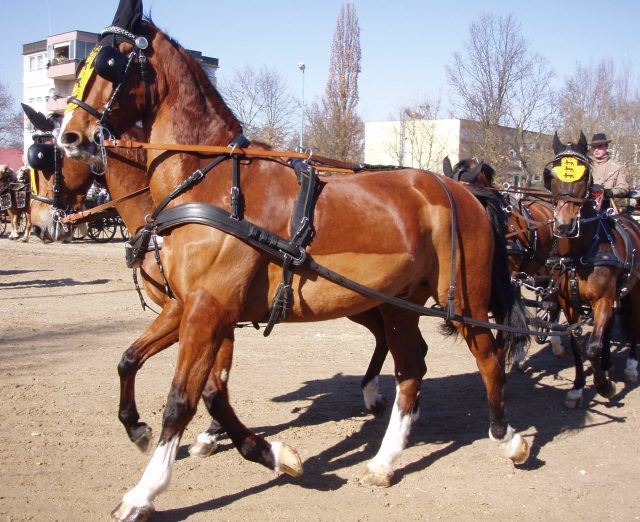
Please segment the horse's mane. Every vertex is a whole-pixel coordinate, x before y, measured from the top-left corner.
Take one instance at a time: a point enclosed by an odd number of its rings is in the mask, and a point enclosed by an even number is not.
[[[478,163],[478,160],[471,158],[467,158],[461,160],[453,166],[453,171],[456,172],[460,170],[466,170],[468,171],[476,167]],[[493,186],[495,175],[495,170],[488,163],[482,162],[481,172],[484,174],[488,182]]]
[[[169,36],[166,32],[159,29],[147,15],[143,23],[153,29],[160,32],[165,36],[167,40],[181,56],[189,71],[194,83],[198,88],[196,93],[202,108],[206,106],[208,100],[216,107],[216,111],[227,125],[231,128],[236,128],[238,132],[242,132],[242,126],[239,120],[228,106],[219,92],[213,85],[201,66],[193,56],[175,39]],[[170,61],[166,66],[170,69],[172,65]]]

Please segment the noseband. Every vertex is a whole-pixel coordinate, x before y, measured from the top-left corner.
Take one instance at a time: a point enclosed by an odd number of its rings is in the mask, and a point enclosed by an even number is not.
[[[97,119],[97,128],[94,134],[94,141],[101,149],[103,163],[106,167],[107,158],[103,145],[104,141],[120,137],[120,133],[109,120],[109,116],[116,101],[133,71],[133,66],[136,61],[140,64],[141,75],[145,90],[145,114],[150,106],[150,87],[148,75],[148,60],[145,54],[144,50],[148,48],[148,39],[143,36],[137,36],[117,26],[111,26],[104,29],[101,34],[101,38],[111,35],[113,39],[113,45],[101,47],[94,58],[96,74],[110,81],[115,85],[112,94],[102,113],[78,98],[83,94],[73,95],[68,98],[68,103],[77,105],[86,111]],[[116,38],[124,40],[133,45],[133,49],[126,58],[115,48]],[[93,63],[86,62],[85,67],[95,67]]]

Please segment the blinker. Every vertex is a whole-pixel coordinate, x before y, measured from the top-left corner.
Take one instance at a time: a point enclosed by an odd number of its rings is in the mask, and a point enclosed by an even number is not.
[[[101,49],[95,60],[95,70],[101,77],[115,84],[121,83],[124,79],[124,74],[128,61],[127,57],[111,46],[106,46]]]
[[[56,148],[54,144],[35,143],[30,146],[27,152],[27,161],[30,166],[35,169],[45,171],[53,171],[55,168],[55,160]]]

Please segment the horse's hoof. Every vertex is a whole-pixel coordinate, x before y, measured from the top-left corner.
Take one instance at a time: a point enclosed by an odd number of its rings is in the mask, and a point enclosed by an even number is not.
[[[271,450],[275,459],[275,465],[274,470],[281,473],[284,473],[294,478],[299,477],[303,474],[303,465],[296,451],[292,448],[280,442],[273,442],[271,445]]]
[[[29,242],[29,238],[23,238],[21,241],[25,243]]]
[[[573,389],[568,392],[564,402],[564,406],[570,409],[575,409],[582,406],[582,389],[578,390]]]
[[[509,445],[510,445],[511,453],[510,458],[514,464],[519,465],[524,464],[528,459],[530,452],[530,447],[527,441],[522,437],[518,434],[516,434]]]
[[[610,399],[616,395],[617,389],[615,382],[610,380],[602,386],[596,388],[598,394],[607,399]]]
[[[144,507],[131,506],[121,502],[111,513],[112,521],[119,522],[144,522],[149,521],[154,511],[154,508],[148,506]]]
[[[11,236],[9,236],[9,240],[15,240],[16,238],[17,237]]]
[[[383,472],[375,472],[368,468],[367,469],[360,481],[361,484],[366,486],[381,487],[390,487],[392,483],[394,474],[393,475],[393,471]]]
[[[143,425],[144,427],[139,435],[132,437],[132,441],[141,452],[146,453],[151,445],[152,437],[152,430],[148,425]]]
[[[552,340],[551,346],[553,355],[557,357],[557,358],[561,358],[565,356],[566,355],[566,351],[562,343],[563,342],[559,342],[555,343]]]
[[[214,453],[217,448],[217,444],[215,441],[211,442],[203,442],[196,440],[189,448],[189,454],[194,457],[199,457],[204,458],[208,457]]]

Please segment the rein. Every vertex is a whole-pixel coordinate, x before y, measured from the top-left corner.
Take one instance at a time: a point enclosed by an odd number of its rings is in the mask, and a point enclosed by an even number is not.
[[[135,197],[150,190],[148,186],[126,195],[115,200],[110,201],[87,210],[82,211],[66,216],[60,220],[60,224],[67,224],[71,222],[83,222],[93,215],[100,213],[115,207],[119,204]]]

